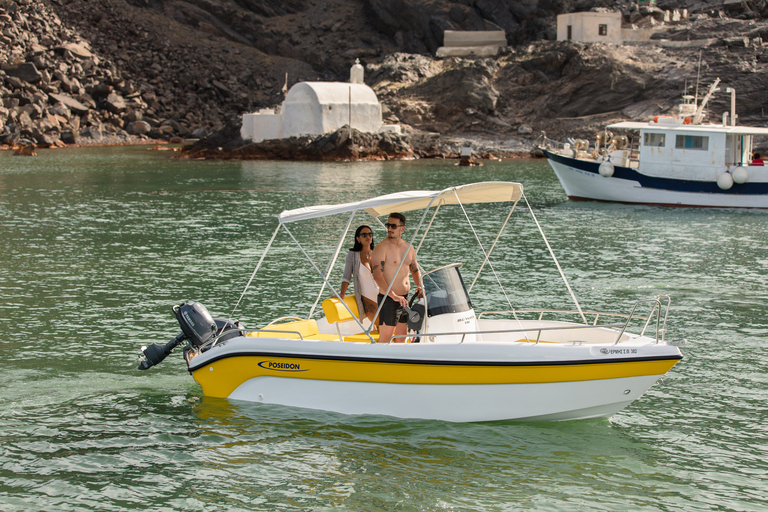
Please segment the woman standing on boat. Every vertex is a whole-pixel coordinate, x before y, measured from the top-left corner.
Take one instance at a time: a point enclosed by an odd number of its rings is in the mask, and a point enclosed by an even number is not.
[[[368,318],[372,323],[378,306],[377,299],[379,290],[371,272],[371,257],[374,246],[372,229],[368,226],[364,225],[358,227],[355,233],[355,245],[348,251],[340,291],[340,295],[343,300],[350,282],[354,285],[354,291],[360,319]]]

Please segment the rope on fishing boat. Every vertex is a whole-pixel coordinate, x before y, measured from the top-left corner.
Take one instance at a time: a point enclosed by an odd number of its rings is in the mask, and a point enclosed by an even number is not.
[[[234,307],[227,322],[227,323],[231,322],[235,312],[261,265],[273,242],[282,224],[278,224],[278,225],[267,245],[245,287],[240,297]]]
[[[528,207],[534,221],[538,229],[561,276],[569,292],[584,323],[588,324],[587,320],[571,287],[558,261],[552,248],[537,219],[531,206],[528,201],[524,192],[523,191],[522,196]]]

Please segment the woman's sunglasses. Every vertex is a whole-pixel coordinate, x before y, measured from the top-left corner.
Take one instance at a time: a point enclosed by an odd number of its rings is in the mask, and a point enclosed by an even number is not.
[[[360,233],[359,236],[362,237],[372,237],[372,232],[368,232],[364,233]]]

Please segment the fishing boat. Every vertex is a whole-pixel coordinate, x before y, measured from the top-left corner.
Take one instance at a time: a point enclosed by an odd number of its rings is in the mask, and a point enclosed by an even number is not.
[[[768,137],[768,128],[736,126],[735,89],[726,88],[731,97],[731,112],[723,112],[722,123],[703,122],[707,116],[707,104],[718,88],[720,79],[716,79],[700,102],[696,96],[686,95],[674,115],[656,117],[646,122],[627,121],[610,124],[597,134],[593,145],[586,139],[573,139],[561,144],[543,137],[540,146],[570,200],[591,200],[669,206],[747,208],[768,208],[768,170],[760,159],[752,160],[755,137]]]
[[[185,302],[172,308],[183,332],[166,344],[143,347],[138,366],[142,371],[157,365],[176,347],[182,345],[188,370],[207,396],[330,411],[346,414],[368,414],[462,422],[505,420],[565,420],[611,416],[639,398],[683,357],[678,345],[664,339],[671,300],[666,295],[628,304],[626,313],[605,313],[582,310],[519,184],[508,182],[479,182],[436,191],[405,191],[344,204],[314,206],[281,212],[276,227],[245,288],[251,286],[279,234],[303,253],[317,279],[319,292],[310,311],[296,311],[286,304],[283,317],[265,320],[260,328],[248,329],[232,318],[246,292],[241,295],[229,318],[214,318],[199,301]],[[331,274],[352,221],[361,215],[375,225],[382,225],[391,212],[416,212],[410,246],[418,252],[430,232],[440,229],[442,215],[449,217],[445,229],[468,225],[472,234],[457,247],[469,247],[465,242],[475,241],[475,245],[433,269],[420,269],[423,293],[412,298],[408,307],[408,334],[383,341],[368,320],[360,322],[354,296],[342,298],[331,283]],[[515,235],[503,236],[519,201],[519,211],[536,226],[568,292],[575,305],[572,310],[522,310],[514,306],[501,276],[507,240],[518,240]],[[296,223],[314,221],[329,226],[333,216],[343,228],[337,243],[319,258],[297,237]],[[492,293],[504,305],[491,311],[475,312],[472,297]],[[476,268],[471,283],[466,287],[461,268],[470,255]],[[304,290],[291,289],[284,300],[294,300],[309,287]],[[481,215],[482,222],[472,223],[469,210]]]

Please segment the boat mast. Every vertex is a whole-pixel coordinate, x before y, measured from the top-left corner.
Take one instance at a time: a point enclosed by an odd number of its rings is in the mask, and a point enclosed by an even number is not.
[[[695,91],[694,104],[697,105],[698,103],[698,89],[700,78],[700,72],[702,56],[702,51],[700,50],[698,67],[697,72],[697,77]]]
[[[709,90],[698,107],[695,115],[693,120],[693,124],[701,124],[704,117],[704,110],[709,100],[712,96],[717,90],[717,86],[720,82],[720,78],[717,78],[714,83],[710,86]]]

